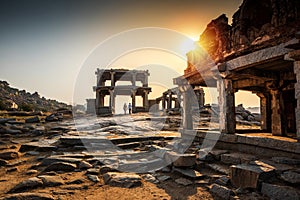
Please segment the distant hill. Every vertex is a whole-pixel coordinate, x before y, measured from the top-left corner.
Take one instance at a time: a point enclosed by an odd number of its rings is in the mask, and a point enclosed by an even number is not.
[[[44,97],[40,97],[40,95],[36,92],[32,94],[28,92],[25,91],[27,90],[20,90],[9,86],[9,83],[0,80],[0,110],[16,110],[31,111],[35,111],[52,112],[61,109],[71,109],[71,106],[64,103],[59,102],[55,100],[47,99]]]

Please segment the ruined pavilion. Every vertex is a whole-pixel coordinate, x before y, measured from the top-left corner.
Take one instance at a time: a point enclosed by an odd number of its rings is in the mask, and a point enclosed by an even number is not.
[[[149,110],[149,106],[148,95],[151,91],[151,89],[148,85],[148,78],[149,74],[148,70],[139,70],[117,69],[99,69],[95,72],[97,79],[96,86],[93,87],[94,92],[96,92],[95,109],[97,115],[108,115],[115,114],[115,99],[117,95],[125,95],[131,97],[132,109],[132,113],[141,112],[146,112]],[[141,96],[143,100],[143,106],[136,106],[136,96]],[[127,85],[117,85],[117,83],[122,81],[126,81],[132,83]],[[105,101],[104,100],[106,95],[109,95],[109,105],[105,105]],[[141,86],[137,85],[139,81],[143,84]],[[110,84],[106,84],[106,81],[110,81]]]
[[[274,1],[270,0],[244,0],[237,12],[233,16],[232,25],[228,25],[228,19],[224,14],[213,20],[208,25],[204,32],[202,33],[198,42],[201,46],[209,55],[209,59],[204,56],[198,48],[187,53],[188,64],[183,76],[174,79],[174,83],[180,86],[184,85],[184,80],[193,87],[205,87],[210,86],[217,87],[219,95],[218,99],[220,108],[219,119],[220,126],[219,128],[222,133],[232,134],[236,133],[235,104],[235,98],[234,94],[240,90],[246,90],[255,94],[260,98],[261,118],[261,132],[268,132],[278,136],[284,136],[289,135],[300,139],[300,42],[300,1],[294,0],[278,0]],[[184,128],[192,128],[191,122]]]

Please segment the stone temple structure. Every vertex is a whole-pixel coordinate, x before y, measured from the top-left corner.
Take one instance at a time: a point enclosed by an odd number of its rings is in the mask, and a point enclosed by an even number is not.
[[[284,136],[288,135],[300,139],[300,34],[300,1],[296,0],[244,0],[238,11],[233,16],[232,24],[228,25],[228,19],[224,14],[211,21],[200,37],[199,43],[210,57],[205,57],[199,48],[191,51],[187,54],[188,64],[183,76],[174,79],[175,84],[179,85],[184,85],[184,80],[193,87],[205,87],[209,85],[217,88],[219,95],[218,99],[220,110],[219,118],[220,124],[220,131],[224,133],[232,134],[236,132],[235,112],[235,93],[239,90],[244,90],[249,91],[255,94],[260,98],[261,116],[261,132],[269,132],[275,135]],[[192,127],[192,124],[188,124],[187,127]]]
[[[93,89],[96,93],[95,109],[97,115],[115,114],[115,99],[117,95],[122,95],[131,96],[132,102],[132,113],[139,112],[145,112],[149,110],[149,106],[148,95],[151,91],[151,87],[148,87],[148,78],[149,74],[148,70],[138,70],[116,69],[98,69],[95,73],[97,75],[97,79],[96,86],[93,87]],[[141,96],[143,100],[142,106],[136,106],[136,96]],[[109,104],[105,106],[105,96],[109,95]],[[125,85],[123,84],[118,85],[118,83],[125,82],[125,81],[130,83]],[[142,85],[137,85],[140,81]],[[110,84],[107,84],[107,81],[110,81]]]

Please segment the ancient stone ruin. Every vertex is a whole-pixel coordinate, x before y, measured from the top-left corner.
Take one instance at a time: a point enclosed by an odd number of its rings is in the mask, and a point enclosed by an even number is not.
[[[300,72],[299,51],[300,45],[299,41],[300,37],[300,5],[299,1],[293,0],[284,1],[282,0],[245,0],[242,4],[237,12],[233,15],[233,21],[232,25],[228,25],[228,19],[224,14],[211,21],[201,36],[199,42],[203,49],[196,49],[187,54],[188,61],[188,65],[183,76],[174,79],[175,84],[182,85],[182,80],[186,79],[193,87],[205,87],[209,85],[218,88],[219,95],[220,116],[219,114],[220,128],[221,133],[236,133],[235,102],[234,94],[239,90],[246,90],[256,94],[260,98],[261,116],[261,132],[270,132],[274,135],[284,136],[288,135],[300,138]],[[203,55],[203,50],[207,52],[207,56]]]
[[[148,70],[138,70],[116,69],[97,69],[96,73],[97,77],[97,85],[93,88],[96,93],[95,110],[97,115],[114,114],[115,112],[115,99],[117,95],[124,95],[131,96],[132,102],[132,113],[141,112],[145,112],[149,110],[148,94],[151,92],[151,88],[148,85],[148,78],[149,74]],[[136,106],[136,96],[141,96],[143,99],[143,105],[140,107]],[[132,83],[129,85],[117,85],[117,82],[121,81],[129,81]],[[109,95],[109,104],[107,107],[104,103],[104,99],[106,95]],[[109,80],[111,85],[105,85],[105,82]],[[142,84],[141,86],[136,86],[139,80]],[[90,103],[88,107],[92,107],[94,103]]]

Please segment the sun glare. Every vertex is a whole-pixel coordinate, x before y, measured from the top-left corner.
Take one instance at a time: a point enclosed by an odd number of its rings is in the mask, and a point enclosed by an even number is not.
[[[195,43],[195,41],[191,39],[187,39],[183,41],[180,46],[180,50],[183,51],[181,52],[185,54],[192,50],[194,50],[196,46]]]

